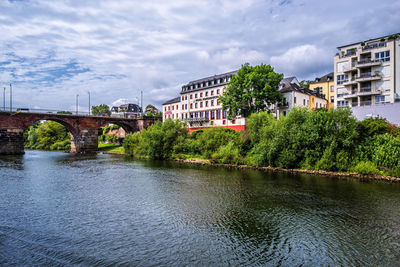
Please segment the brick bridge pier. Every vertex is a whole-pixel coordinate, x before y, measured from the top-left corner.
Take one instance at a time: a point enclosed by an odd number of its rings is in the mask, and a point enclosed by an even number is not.
[[[24,154],[24,140],[23,133],[33,124],[38,121],[45,120],[49,120],[57,122],[65,126],[71,135],[71,153],[95,153],[98,148],[98,129],[110,123],[116,124],[124,129],[128,133],[140,131],[155,123],[156,119],[151,117],[145,117],[141,119],[120,118],[110,117],[85,116],[62,114],[38,113],[24,113],[6,112],[0,111],[0,154]]]

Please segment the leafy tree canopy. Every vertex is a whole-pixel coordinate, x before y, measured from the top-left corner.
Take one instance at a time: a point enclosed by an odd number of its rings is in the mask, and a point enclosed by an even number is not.
[[[106,104],[102,104],[97,106],[92,106],[92,114],[95,115],[110,115],[111,113],[110,109],[109,108]]]
[[[232,119],[238,115],[248,117],[250,114],[268,109],[268,107],[282,100],[282,95],[279,90],[279,86],[284,74],[274,72],[273,66],[263,64],[255,66],[251,66],[247,63],[245,63],[235,76],[232,77],[228,85],[225,93],[220,98],[223,109],[227,111],[228,118]]]
[[[300,84],[302,88],[304,88],[309,89],[310,85],[310,83],[313,81],[307,80],[304,80],[300,81]]]

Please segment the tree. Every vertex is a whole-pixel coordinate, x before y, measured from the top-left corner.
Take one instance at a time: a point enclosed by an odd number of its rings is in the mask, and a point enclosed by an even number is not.
[[[92,114],[95,115],[110,115],[111,113],[110,109],[109,108],[106,104],[102,104],[97,106],[92,106]]]
[[[307,80],[303,80],[300,82],[300,86],[303,88],[309,89],[310,85],[310,83],[313,81]]]
[[[159,112],[159,110],[154,106],[150,104],[146,106],[145,111],[146,114],[152,112],[150,113],[155,114]]]
[[[274,72],[273,66],[263,64],[255,66],[251,66],[247,63],[245,63],[235,76],[232,77],[227,87],[226,91],[220,98],[223,109],[227,111],[228,118],[232,119],[238,115],[246,117],[253,113],[266,110],[272,105],[282,100],[283,97],[279,90],[279,86],[284,74]]]

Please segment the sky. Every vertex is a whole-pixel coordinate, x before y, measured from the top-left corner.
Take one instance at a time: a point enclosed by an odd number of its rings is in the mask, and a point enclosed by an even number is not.
[[[246,61],[252,65],[269,64],[278,72],[283,73],[286,77],[295,76],[300,80],[306,79],[310,80],[333,71],[333,58],[338,46],[400,32],[400,0],[345,0],[196,0],[145,1],[125,0],[0,0],[0,89],[6,86],[6,97],[8,103],[10,82],[13,89],[13,106],[34,109],[75,110],[77,94],[79,110],[88,111],[89,91],[92,105],[107,104],[137,103],[143,90],[144,105],[151,104],[160,107],[163,102],[178,96],[182,86],[190,81],[239,69]]]

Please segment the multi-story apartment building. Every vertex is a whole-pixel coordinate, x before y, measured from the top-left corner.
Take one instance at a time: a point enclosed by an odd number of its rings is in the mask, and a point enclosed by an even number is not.
[[[334,75],[335,107],[340,107],[349,106],[354,107],[376,105],[386,103],[393,103],[399,100],[400,82],[400,75],[399,71],[400,63],[400,45],[399,34],[382,37],[338,47],[339,51],[334,58]]]
[[[280,91],[283,95],[284,98],[282,102],[277,105],[276,114],[276,118],[287,115],[288,112],[294,107],[304,107],[309,109],[310,111],[314,109],[324,108],[327,107],[327,101],[324,95],[317,91],[310,90],[302,87],[296,77],[290,77],[282,79],[280,86]]]
[[[314,81],[310,83],[309,88],[311,90],[325,96],[325,98],[328,102],[327,103],[329,109],[333,108],[334,106],[335,100],[334,79],[334,73],[332,72],[330,73],[325,75],[321,77],[317,77]]]

